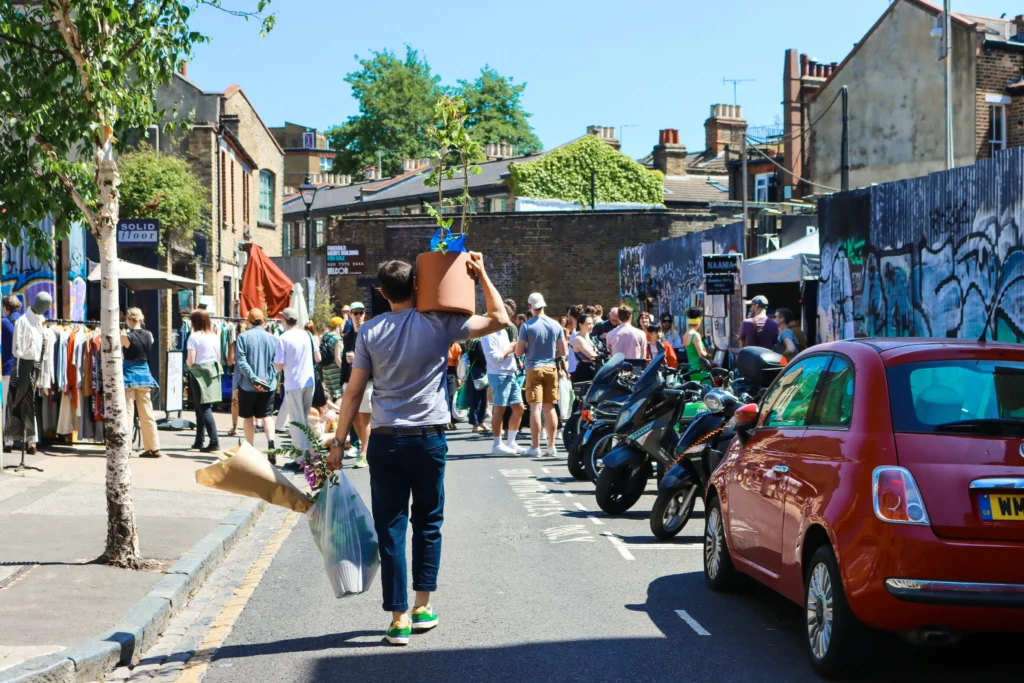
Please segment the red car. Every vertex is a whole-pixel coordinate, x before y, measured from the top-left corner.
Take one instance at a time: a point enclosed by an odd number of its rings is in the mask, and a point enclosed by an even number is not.
[[[863,339],[816,346],[799,355],[774,382],[760,405],[741,406],[736,415],[738,435],[708,485],[704,558],[705,580],[713,590],[725,590],[741,571],[806,607],[808,648],[815,669],[824,676],[839,674],[859,653],[855,644],[865,626],[904,633],[926,643],[952,640],[963,631],[1024,631],[1024,345],[933,339]]]

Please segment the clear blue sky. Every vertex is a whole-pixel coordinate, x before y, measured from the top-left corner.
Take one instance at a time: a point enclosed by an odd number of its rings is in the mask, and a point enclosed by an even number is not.
[[[739,101],[750,125],[769,125],[781,116],[783,52],[792,47],[824,62],[840,61],[889,5],[889,0],[640,0],[627,3],[601,0],[521,0],[514,2],[431,3],[420,0],[272,0],[278,26],[262,40],[257,25],[205,8],[198,13],[193,26],[212,38],[189,67],[189,77],[206,89],[219,90],[237,82],[245,91],[268,126],[280,125],[284,120],[325,129],[358,112],[343,76],[359,67],[354,56],[388,48],[403,55],[406,43],[420,50],[447,84],[474,78],[485,63],[527,85],[523,102],[546,149],[579,136],[589,124],[624,128],[624,151],[637,158],[650,152],[661,128],[677,128],[690,152],[704,149],[703,123],[713,102],[732,103],[733,89],[722,78],[756,79],[739,86]],[[953,11],[994,16],[1017,14],[1012,0],[953,0]],[[254,7],[257,0],[224,0],[234,10]],[[464,31],[471,37],[463,42],[456,32]]]

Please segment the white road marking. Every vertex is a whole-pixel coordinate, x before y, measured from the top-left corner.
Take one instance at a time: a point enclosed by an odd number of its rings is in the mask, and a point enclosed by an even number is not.
[[[603,521],[595,517],[588,514],[587,518],[596,525],[604,525]],[[577,502],[573,504],[580,510],[584,512],[589,512],[585,506]]]
[[[636,559],[628,549],[623,541],[613,534],[609,532],[603,532],[602,535],[606,537],[618,551],[623,558],[631,561]]]
[[[550,475],[551,473],[550,469],[546,467],[541,467],[542,472]]]
[[[574,497],[575,494],[567,490],[562,490],[561,492],[567,497]]]
[[[709,636],[712,634],[706,630],[684,610],[675,610],[678,616],[684,621],[700,636]]]

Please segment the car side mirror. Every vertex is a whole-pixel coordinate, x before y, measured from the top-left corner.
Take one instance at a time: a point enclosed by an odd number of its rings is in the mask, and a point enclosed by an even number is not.
[[[759,416],[759,411],[757,403],[748,403],[736,409],[733,416],[735,423],[735,430],[745,432],[751,430],[756,426]]]

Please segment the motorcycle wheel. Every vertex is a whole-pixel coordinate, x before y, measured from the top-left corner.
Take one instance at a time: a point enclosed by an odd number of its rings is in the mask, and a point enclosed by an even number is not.
[[[638,469],[628,467],[611,469],[606,468],[601,471],[596,484],[596,502],[605,513],[611,515],[621,515],[635,505],[643,494],[648,480],[647,471],[647,463]]]
[[[579,441],[579,436],[569,447],[567,459],[567,466],[570,473],[573,478],[578,481],[583,481],[587,479],[587,475],[585,469]]]
[[[573,412],[563,425],[562,438],[563,445],[567,448],[574,444],[579,433],[581,414],[578,412]]]
[[[661,540],[670,540],[680,533],[691,517],[695,504],[697,496],[693,495],[688,504],[684,505],[691,492],[692,486],[680,490],[670,491],[660,491],[652,509],[650,520],[650,527],[654,535]]]
[[[582,449],[582,458],[587,478],[596,485],[600,473],[603,469],[603,457],[609,453],[615,446],[614,433],[612,428],[608,426],[594,433],[586,446]]]

